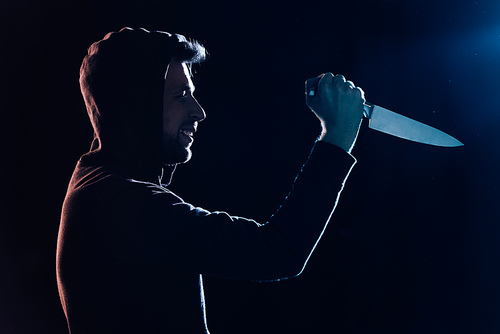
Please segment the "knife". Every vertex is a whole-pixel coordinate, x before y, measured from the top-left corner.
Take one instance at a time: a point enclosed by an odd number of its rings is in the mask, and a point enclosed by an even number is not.
[[[408,140],[425,144],[446,147],[454,147],[463,146],[463,143],[442,131],[430,126],[394,112],[380,106],[365,102],[363,115],[369,120],[369,128],[391,135]],[[313,86],[308,89],[308,96],[314,96],[317,88]]]
[[[394,112],[382,107],[366,102],[364,105],[364,116],[369,119],[369,128],[394,136],[412,141],[432,145],[446,147],[454,147],[463,146],[463,143],[453,137],[442,131],[430,126]]]

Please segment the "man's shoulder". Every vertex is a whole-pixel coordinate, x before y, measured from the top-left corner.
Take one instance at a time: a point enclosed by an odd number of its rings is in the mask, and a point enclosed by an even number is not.
[[[159,194],[166,194],[175,195],[164,186],[159,184],[134,178],[127,177],[125,173],[121,173],[119,168],[111,166],[95,166],[78,164],[74,172],[69,187],[69,193],[80,196],[91,196],[102,201],[111,198],[117,198],[130,196],[135,197],[139,196],[141,197]]]

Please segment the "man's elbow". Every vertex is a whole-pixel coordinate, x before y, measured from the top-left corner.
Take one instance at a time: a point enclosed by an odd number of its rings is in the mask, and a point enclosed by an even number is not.
[[[296,259],[295,261],[291,261],[287,263],[286,268],[282,268],[282,273],[284,277],[282,278],[291,278],[299,276],[304,270],[306,266],[308,258],[305,260],[300,260]]]

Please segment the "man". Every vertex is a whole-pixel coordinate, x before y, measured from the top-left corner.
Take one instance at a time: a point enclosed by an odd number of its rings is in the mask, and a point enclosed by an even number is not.
[[[80,75],[81,89],[94,130],[94,139],[90,151],[79,160],[69,185],[62,211],[57,254],[57,277],[61,300],[71,333],[207,333],[202,278],[201,274],[223,277],[261,281],[272,281],[300,274],[329,220],[345,180],[356,160],[350,154],[359,130],[364,104],[363,92],[341,76],[328,73],[307,81],[308,90],[315,90],[315,94],[307,94],[307,104],[320,119],[323,131],[283,205],[264,223],[230,215],[224,212],[210,212],[187,203],[170,191],[168,185],[174,166],[189,161],[195,132],[205,113],[194,97],[190,65],[203,60],[205,51],[198,43],[186,41],[183,36],[137,29],[124,28],[93,44],[82,64]]]

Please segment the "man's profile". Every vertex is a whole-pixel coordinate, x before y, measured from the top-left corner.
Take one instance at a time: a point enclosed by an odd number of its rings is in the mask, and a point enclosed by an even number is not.
[[[62,304],[71,334],[91,333],[207,333],[202,275],[260,281],[272,281],[300,274],[331,217],[346,178],[356,160],[349,154],[355,142],[363,113],[363,92],[342,76],[327,73],[306,82],[317,90],[315,96],[306,96],[306,103],[321,121],[323,131],[293,185],[293,189],[276,212],[272,212],[268,221],[262,222],[231,215],[222,211],[211,212],[188,203],[169,190],[168,186],[175,166],[189,160],[196,129],[207,115],[195,98],[190,66],[204,60],[205,52],[202,46],[181,36],[160,32],[126,28],[110,34],[90,47],[80,69],[80,86],[95,135],[90,151],[80,158],[71,179],[63,206],[57,249],[57,279]]]

